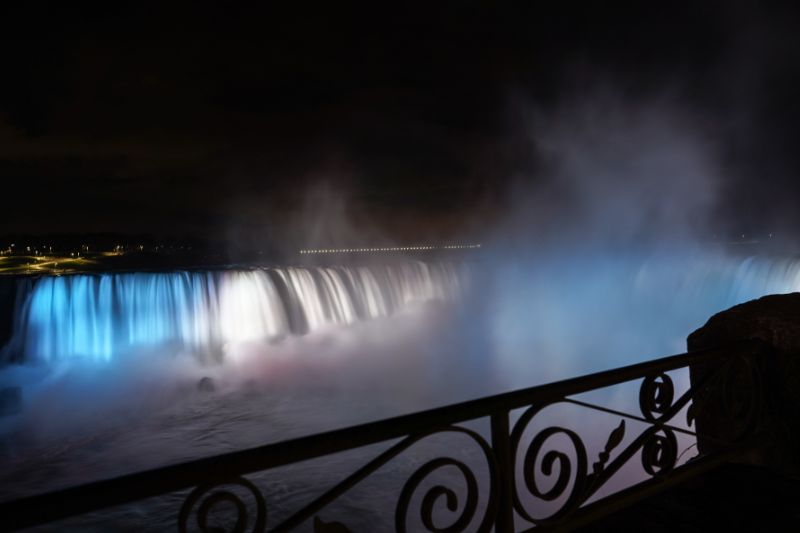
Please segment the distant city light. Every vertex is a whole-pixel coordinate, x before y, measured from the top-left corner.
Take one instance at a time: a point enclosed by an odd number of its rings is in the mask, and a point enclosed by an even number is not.
[[[299,250],[299,254],[320,254],[343,253],[364,253],[387,252],[422,251],[441,250],[470,249],[476,249],[481,248],[481,244],[460,244],[456,245],[430,246],[413,246],[391,247],[357,248],[335,248],[313,249],[303,249]]]

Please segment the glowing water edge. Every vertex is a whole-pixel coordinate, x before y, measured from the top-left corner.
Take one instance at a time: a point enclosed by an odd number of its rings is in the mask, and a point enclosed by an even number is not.
[[[800,261],[788,258],[760,257],[744,258],[713,252],[607,254],[583,251],[498,259],[487,254],[469,264],[407,261],[383,265],[87,275],[18,279],[10,340],[1,352],[0,387],[22,386],[23,406],[19,414],[0,417],[0,499],[7,499],[359,423],[613,367],[684,351],[686,335],[718,311],[764,294],[796,291],[800,285]],[[443,453],[479,463],[480,452],[464,442],[435,437],[420,443],[330,506],[321,517],[344,521],[355,531],[391,531],[395,504],[401,486],[419,464]],[[265,492],[271,526],[376,455],[383,445],[247,476]],[[126,505],[41,529],[45,531],[173,531],[184,493]],[[619,420],[569,411],[552,414],[561,423],[578,424],[590,450],[600,449]],[[637,392],[623,391],[592,400],[627,411]],[[435,513],[445,526],[452,515],[443,504]],[[213,391],[197,388],[204,376],[212,379]]]

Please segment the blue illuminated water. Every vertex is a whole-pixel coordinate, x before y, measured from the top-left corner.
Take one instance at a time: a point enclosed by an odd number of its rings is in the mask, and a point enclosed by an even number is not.
[[[147,347],[166,345],[207,357],[217,357],[236,343],[268,341],[319,330],[328,327],[387,316],[409,304],[434,300],[449,300],[458,295],[466,278],[454,265],[442,263],[405,262],[400,264],[368,267],[284,268],[198,272],[91,274],[39,278],[18,297],[13,336],[5,357],[34,361],[48,362],[77,358],[109,361],[116,355]]]
[[[494,369],[514,386],[524,386],[542,375],[545,381],[570,377],[685,351],[686,337],[715,314],[737,304],[769,294],[788,293],[800,290],[800,260],[794,257],[738,256],[711,250],[671,251],[643,254],[611,254],[570,252],[497,265],[492,276],[492,308],[487,318]]]

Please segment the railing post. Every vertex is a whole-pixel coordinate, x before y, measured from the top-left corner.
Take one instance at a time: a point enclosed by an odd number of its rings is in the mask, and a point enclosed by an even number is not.
[[[499,533],[513,532],[514,528],[513,505],[513,470],[514,466],[511,454],[509,419],[509,412],[505,410],[491,415],[491,434],[492,446],[497,463],[498,470],[497,475],[496,497],[498,502],[498,511],[495,524],[495,531]]]

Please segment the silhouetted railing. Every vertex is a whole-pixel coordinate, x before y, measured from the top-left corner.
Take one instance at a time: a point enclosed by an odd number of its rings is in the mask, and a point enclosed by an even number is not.
[[[224,508],[234,513],[226,527],[234,531],[287,531],[313,520],[315,531],[347,531],[346,524],[330,524],[319,518],[326,506],[416,443],[434,435],[459,435],[474,442],[483,466],[479,473],[465,461],[451,456],[452,450],[421,465],[408,477],[392,506],[396,531],[408,531],[412,502],[420,506],[414,527],[435,531],[503,531],[583,525],[748,451],[752,447],[761,414],[760,345],[750,341],[726,349],[684,354],[412,414],[138,473],[0,504],[0,529],[11,530],[42,524],[108,507],[185,489],[193,489],[175,512],[177,530],[211,530],[210,518]],[[261,489],[243,475],[397,439],[358,469],[280,523],[268,524],[266,499]],[[547,407],[561,404],[613,417],[601,450],[590,453],[584,439],[593,439],[597,434],[580,437],[578,430],[551,424],[536,430],[534,420]],[[715,441],[714,452],[681,463],[678,434],[694,440],[693,419],[702,405],[713,405],[717,419],[728,417],[734,430],[722,440],[713,435],[705,437]],[[577,395],[640,380],[636,412],[625,412],[582,400]],[[702,376],[693,370],[692,384],[678,397],[669,372],[698,365],[704,369]],[[628,486],[610,481],[638,455],[643,480]],[[440,483],[431,485],[435,472],[448,468],[461,477],[461,492]],[[729,384],[736,383],[736,395],[728,395]],[[535,516],[543,507],[547,507],[545,516]],[[472,429],[482,421],[486,429]],[[723,400],[705,401],[712,396]],[[241,495],[249,493],[248,503]]]

